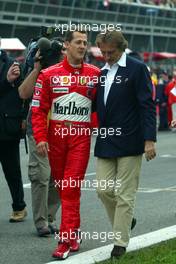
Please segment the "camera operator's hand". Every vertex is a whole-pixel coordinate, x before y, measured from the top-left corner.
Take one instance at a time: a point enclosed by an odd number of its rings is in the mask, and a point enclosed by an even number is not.
[[[34,69],[38,71],[39,73],[42,68],[42,66],[40,62],[42,58],[42,56],[40,56],[40,51],[39,49],[36,53],[34,61],[35,61],[34,64]]]
[[[20,69],[19,64],[20,63],[14,62],[9,69],[7,73],[7,80],[9,83],[13,83],[20,75]]]
[[[33,93],[35,84],[38,76],[42,67],[40,61],[41,58],[40,53],[38,50],[35,56],[35,59],[34,68],[31,72],[25,79],[21,85],[19,86],[18,91],[19,89],[19,94],[22,99],[26,99],[31,97]]]

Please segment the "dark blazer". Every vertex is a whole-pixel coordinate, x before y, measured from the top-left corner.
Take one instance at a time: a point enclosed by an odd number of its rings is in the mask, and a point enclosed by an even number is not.
[[[104,84],[100,82],[97,91],[97,95],[96,106],[99,122],[100,131],[96,141],[95,150],[95,156],[105,158],[131,156],[142,154],[144,151],[144,141],[149,140],[156,141],[156,110],[155,103],[152,99],[152,84],[149,72],[145,64],[133,58],[127,56],[126,67],[119,67],[112,84],[107,98],[106,107],[104,104]],[[120,77],[121,82],[117,83]],[[102,70],[102,76],[105,74]],[[110,132],[108,135],[108,128]],[[106,136],[104,135],[106,130]]]

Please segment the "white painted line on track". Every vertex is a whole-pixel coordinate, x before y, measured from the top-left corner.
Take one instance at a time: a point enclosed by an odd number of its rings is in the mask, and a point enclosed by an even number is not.
[[[130,241],[129,245],[127,249],[127,253],[133,251],[153,245],[176,237],[176,225],[168,227],[152,232],[146,234],[131,238]],[[109,245],[98,248],[91,250],[72,256],[70,255],[68,259],[61,261],[65,264],[94,264],[95,262],[99,262],[110,258],[110,253],[113,247],[113,243]],[[61,262],[56,260],[45,264],[60,264]]]
[[[86,173],[85,176],[85,177],[95,175],[97,174],[94,172],[90,173]]]
[[[157,157],[162,158],[176,158],[176,155],[170,154],[160,154],[162,155],[157,155]],[[90,153],[93,154],[94,152],[94,150],[91,150]]]
[[[146,188],[146,191],[145,188],[139,188],[138,192],[147,193],[152,193],[164,191],[176,191],[175,186],[174,187],[162,188]],[[159,155],[158,157],[163,158],[176,158],[176,155],[168,154],[161,154],[163,155]],[[23,187],[27,189],[30,189],[31,188],[31,184],[29,183],[25,183],[27,184],[23,184]],[[96,173],[94,172],[90,173],[86,173],[85,176],[86,177],[96,175]],[[95,191],[95,189],[93,188],[82,188],[82,190]],[[93,150],[90,152],[93,153]]]
[[[151,193],[166,192],[176,192],[176,186],[170,186],[172,187],[158,188],[139,188],[137,192],[140,193]],[[88,188],[81,188],[82,191],[96,191],[96,188],[91,188],[92,187]],[[26,189],[30,189],[31,187],[31,183],[27,183],[22,185],[24,186],[23,187]]]
[[[176,155],[168,154],[163,154],[158,156],[161,158],[176,158]]]
[[[25,183],[27,184],[23,184],[23,188],[30,189],[31,187],[31,183]]]

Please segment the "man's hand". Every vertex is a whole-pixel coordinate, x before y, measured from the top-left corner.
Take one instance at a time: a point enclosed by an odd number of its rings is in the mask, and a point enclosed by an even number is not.
[[[152,160],[154,158],[155,158],[156,155],[155,144],[153,141],[145,141],[145,157],[147,161]]]
[[[40,71],[42,68],[40,61],[41,57],[39,51],[36,52],[35,58],[36,62],[34,64],[34,68],[31,72],[25,79],[19,87],[18,90],[19,90],[19,94],[22,99],[27,99],[31,97],[33,93],[35,84],[37,80],[38,74],[39,76]]]
[[[34,69],[38,71],[39,74],[40,70],[41,72],[42,66],[40,62],[41,58],[42,60],[42,56],[40,56],[40,51],[39,49],[36,53],[34,60]]]
[[[176,119],[175,119],[171,121],[171,127],[174,127],[172,128],[176,127]]]
[[[38,143],[37,146],[37,150],[39,154],[40,155],[44,157],[46,157],[48,155],[49,147],[48,149],[48,144],[49,143],[45,142],[42,141]]]
[[[20,75],[20,69],[19,64],[20,63],[14,62],[9,69],[7,73],[7,80],[9,83],[13,83]]]

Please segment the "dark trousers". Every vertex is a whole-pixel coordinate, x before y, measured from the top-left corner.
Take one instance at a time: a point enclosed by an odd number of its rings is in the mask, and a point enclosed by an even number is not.
[[[14,211],[18,211],[23,210],[26,205],[24,201],[24,195],[22,179],[21,174],[20,162],[19,145],[19,140],[15,140],[1,141],[0,139],[0,160],[5,177],[9,187],[12,199],[13,200],[12,207]]]
[[[162,130],[167,130],[169,129],[168,120],[168,115],[167,106],[159,106],[159,128],[157,129]]]

